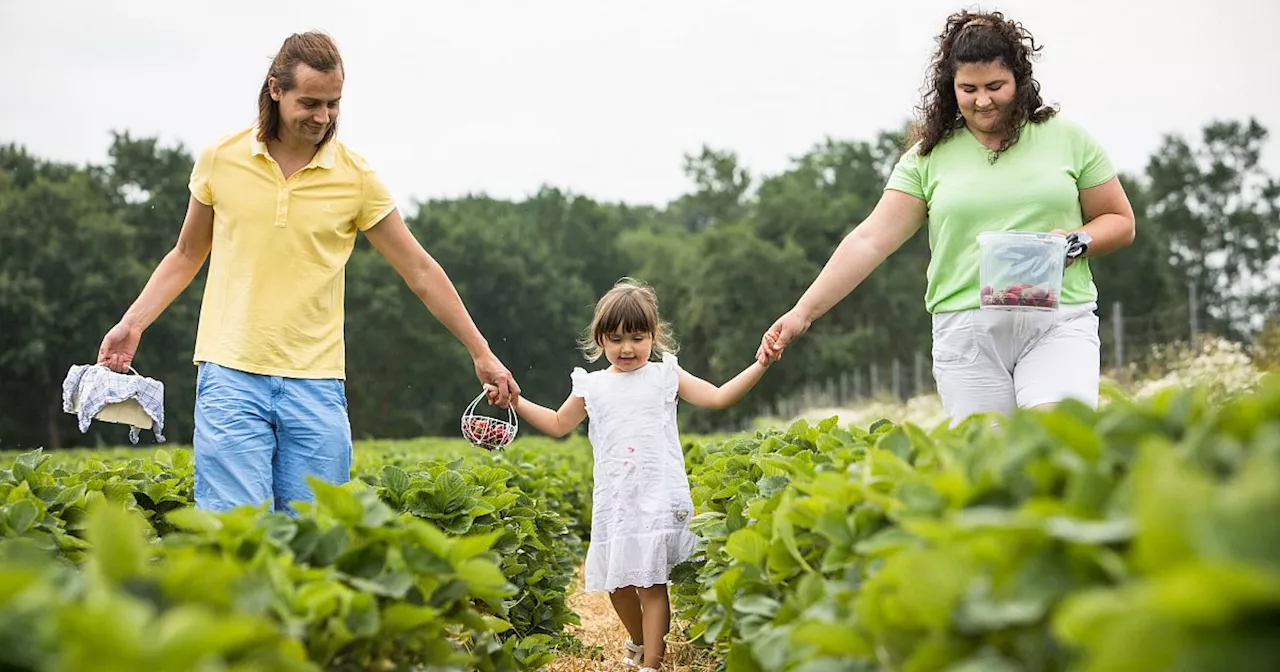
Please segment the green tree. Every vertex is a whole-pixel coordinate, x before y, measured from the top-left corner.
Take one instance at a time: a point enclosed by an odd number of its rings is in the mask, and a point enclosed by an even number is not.
[[[1259,161],[1268,133],[1255,119],[1247,121],[1217,121],[1204,128],[1199,146],[1193,146],[1181,137],[1169,134],[1149,161],[1146,172],[1149,182],[1147,221],[1167,234],[1173,267],[1180,278],[1195,285],[1216,327],[1235,333],[1249,332],[1248,315],[1274,312],[1280,295],[1275,278],[1267,275],[1274,270],[1280,250],[1280,181],[1268,174]]]
[[[113,321],[119,296],[127,294],[144,275],[145,269],[131,253],[134,232],[112,208],[109,188],[87,171],[34,160],[23,151],[11,146],[0,149],[0,294],[0,396],[0,434],[6,446],[28,447],[36,444],[56,448],[73,439],[74,419],[62,411],[62,382],[72,364],[93,364],[102,333],[93,326]],[[122,433],[110,434],[118,442]]]
[[[131,231],[129,255],[151,272],[175,245],[189,202],[188,182],[194,158],[181,144],[165,148],[154,138],[136,138],[124,133],[114,135],[109,151],[110,162],[100,171],[110,191],[112,206]],[[192,440],[196,369],[192,360],[206,273],[202,270],[144,334],[135,363],[140,372],[163,381],[166,386],[166,439],[187,444]],[[107,306],[115,310],[107,322],[93,325],[100,339],[124,312],[143,286],[141,282],[112,297]]]
[[[700,231],[719,223],[730,223],[738,221],[745,216],[749,209],[748,196],[754,182],[750,173],[738,164],[739,160],[735,151],[717,150],[704,145],[698,155],[685,154],[683,165],[684,174],[694,183],[694,191],[675,200],[669,208],[674,219],[691,231]]]
[[[792,304],[828,260],[842,239],[871,213],[883,192],[884,184],[904,145],[901,133],[881,133],[874,142],[828,140],[797,160],[793,169],[762,182],[752,223],[759,236],[780,246],[791,243],[801,247],[812,271],[792,298]],[[896,358],[908,365],[916,353],[929,347],[929,317],[923,305],[929,252],[926,231],[923,227],[845,299],[814,325],[809,336],[796,345],[796,352],[807,352],[805,373],[821,383],[869,363],[886,364]],[[777,316],[771,315],[765,327]]]

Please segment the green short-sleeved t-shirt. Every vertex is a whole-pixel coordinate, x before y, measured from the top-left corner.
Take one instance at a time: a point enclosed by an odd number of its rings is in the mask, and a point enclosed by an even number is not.
[[[1070,231],[1084,225],[1078,191],[1105,183],[1116,174],[1103,148],[1086,132],[1074,123],[1055,116],[1044,122],[1025,124],[1018,142],[991,164],[988,149],[965,127],[924,156],[919,156],[917,143],[898,160],[886,187],[921,198],[927,205],[931,258],[927,273],[926,306],[930,314],[979,308],[980,302],[978,233],[986,231],[1019,231],[1048,232],[1055,229]],[[1089,303],[1098,297],[1087,260],[1078,260],[1063,272],[1062,303],[1069,304]]]

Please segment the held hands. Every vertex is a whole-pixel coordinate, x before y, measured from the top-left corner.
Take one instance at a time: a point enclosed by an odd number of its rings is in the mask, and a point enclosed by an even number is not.
[[[793,309],[778,319],[763,335],[756,356],[757,361],[766,367],[781,358],[784,350],[792,341],[806,333],[811,325],[810,321]]]
[[[475,368],[476,374],[488,395],[489,403],[505,408],[513,407],[520,393],[520,389],[509,370],[490,352],[475,358]]]

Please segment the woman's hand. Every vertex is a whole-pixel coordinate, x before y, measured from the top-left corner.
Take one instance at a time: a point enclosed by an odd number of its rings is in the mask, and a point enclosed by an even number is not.
[[[812,322],[794,309],[779,318],[763,335],[756,356],[757,361],[766,366],[780,359],[785,348],[793,341],[806,333]]]
[[[1049,232],[1052,235],[1060,235],[1066,237],[1070,235],[1067,231],[1060,229],[1055,229]],[[1065,260],[1064,268],[1071,266],[1074,262],[1075,258],[1067,256]]]

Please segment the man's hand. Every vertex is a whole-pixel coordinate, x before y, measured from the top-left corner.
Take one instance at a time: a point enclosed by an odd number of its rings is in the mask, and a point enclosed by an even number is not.
[[[127,372],[131,365],[142,334],[141,330],[133,328],[121,321],[109,330],[101,343],[98,354],[97,363],[106,365],[114,371],[121,373]]]
[[[756,356],[757,361],[766,366],[781,358],[784,348],[807,331],[812,323],[793,309],[778,319],[762,337]]]
[[[492,352],[474,358],[476,374],[482,385],[492,385],[495,390],[488,395],[491,402],[503,408],[512,408],[521,390],[510,372]]]

